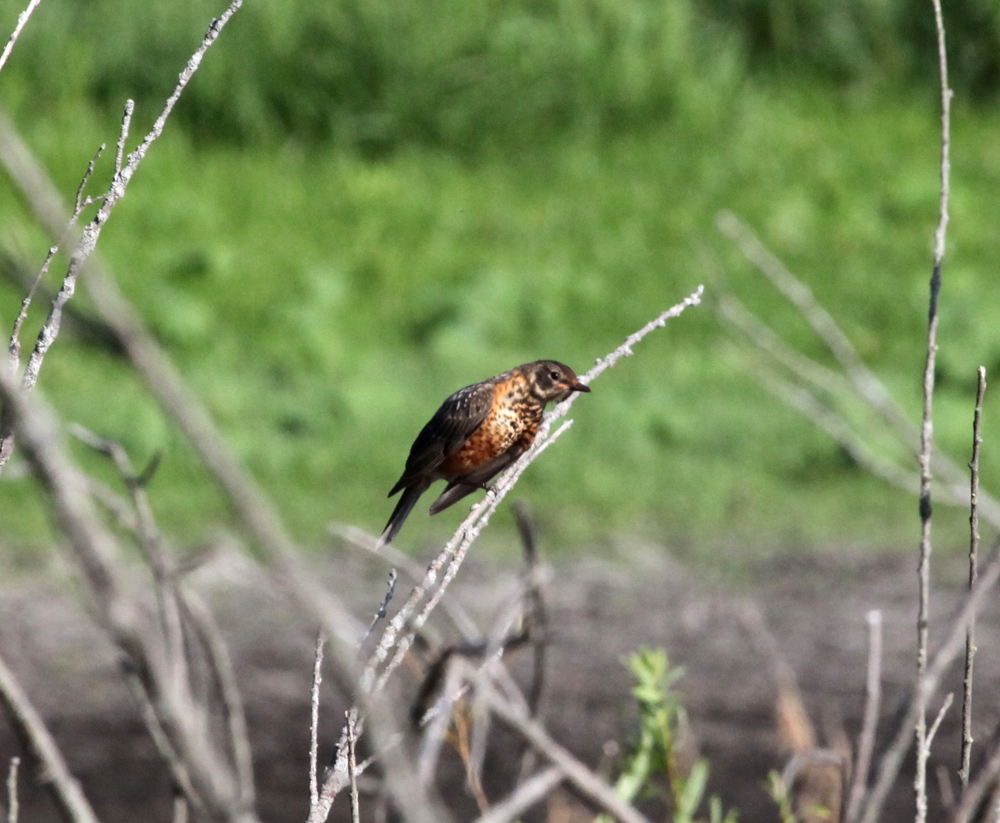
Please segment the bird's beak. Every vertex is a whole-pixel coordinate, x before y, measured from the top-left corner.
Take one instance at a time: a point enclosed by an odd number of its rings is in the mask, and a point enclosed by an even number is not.
[[[591,393],[591,389],[586,385],[579,382],[574,383],[570,384],[569,388],[574,391],[587,393]]]

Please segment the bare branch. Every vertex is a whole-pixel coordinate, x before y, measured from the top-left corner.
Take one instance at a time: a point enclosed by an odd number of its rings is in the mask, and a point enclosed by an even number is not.
[[[391,543],[380,546],[377,538],[354,526],[336,523],[329,526],[331,533],[346,541],[347,545],[363,550],[368,554],[403,571],[411,581],[417,583],[421,581],[425,574],[426,569]],[[473,640],[479,637],[481,633],[475,623],[462,606],[455,599],[442,599],[441,608],[466,640]]]
[[[932,412],[937,346],[938,304],[948,216],[950,160],[950,106],[952,93],[948,85],[947,60],[945,44],[945,33],[940,0],[933,0],[938,45],[942,108],[941,186],[938,227],[935,236],[933,273],[931,277],[926,360],[923,384],[924,398],[921,434],[921,449],[918,457],[921,473],[920,510],[921,523],[920,558],[918,570],[920,596],[917,626],[918,639],[917,664],[918,679],[923,676],[927,665],[929,625],[931,532],[931,458],[933,438]],[[927,810],[926,785],[926,771],[929,746],[926,730],[925,705],[920,704],[916,724],[917,747],[917,763],[914,789],[917,809],[916,823],[925,823]],[[923,700],[922,690],[918,689],[918,701]]]
[[[245,808],[253,808],[256,802],[252,751],[243,700],[236,678],[235,668],[226,643],[210,609],[200,596],[191,587],[181,585],[178,593],[187,618],[192,624],[207,653],[209,665],[220,695],[224,721],[227,731],[241,803]]]
[[[360,815],[358,791],[356,776],[356,770],[357,768],[355,746],[356,741],[354,717],[353,712],[347,711],[347,718],[348,740],[349,757],[348,761],[349,765],[349,771],[350,789],[352,813],[352,823],[360,823]]]
[[[78,216],[82,213],[83,209],[95,202],[91,197],[84,198],[84,192],[89,181],[94,171],[97,162],[107,145],[102,143],[89,163],[76,192],[73,216],[67,229],[72,228]],[[129,106],[133,102],[129,100],[126,105],[126,111],[128,114]],[[127,124],[122,127],[127,128]]]
[[[857,426],[853,427],[831,404],[846,405],[852,392],[885,423],[900,445],[907,459],[919,447],[920,431],[911,422],[885,386],[863,363],[843,332],[824,309],[818,305],[808,287],[800,281],[770,252],[744,223],[729,212],[723,212],[717,219],[724,233],[738,245],[748,260],[790,297],[844,368],[845,375],[832,371],[795,351],[731,294],[720,294],[716,305],[719,316],[734,332],[751,343],[796,380],[791,381],[753,364],[764,386],[819,425],[862,465],[877,475],[913,494],[919,493],[919,474],[904,468],[895,460],[880,455]],[[938,448],[934,446],[933,461],[937,473],[935,492],[941,501],[949,505],[969,506],[968,477],[964,469]],[[984,491],[980,491],[979,513],[1000,529],[1000,502]],[[823,319],[812,317],[814,305]]]
[[[857,755],[846,817],[847,823],[853,823],[856,819],[864,799],[875,741],[881,701],[882,625],[882,615],[880,610],[870,610],[867,616],[868,630],[868,658],[866,684],[866,697]]]
[[[74,823],[100,823],[77,781],[72,775],[59,749],[40,716],[2,657],[0,657],[0,699],[11,723],[30,749],[31,755],[44,767],[54,799],[66,818]],[[12,769],[13,780],[16,780],[16,770]],[[9,780],[8,789],[12,786]]]
[[[928,755],[933,743],[933,740],[937,733],[947,711],[952,705],[954,697],[954,693],[948,693],[936,717],[927,734],[926,744],[928,748]]]
[[[189,803],[183,795],[179,794],[174,797],[172,823],[188,823],[189,813]]]
[[[423,714],[419,721],[424,730],[418,761],[418,769],[421,780],[426,784],[430,784],[436,771],[440,752],[451,718],[454,705],[468,690],[468,685],[464,683],[463,672],[451,655],[439,659],[436,665],[444,667],[444,681],[438,698],[434,705]]]
[[[525,612],[533,654],[532,679],[528,689],[527,702],[530,716],[543,723],[546,705],[546,676],[549,639],[548,617],[542,585],[542,578],[533,519],[528,504],[519,501],[512,506],[521,537],[527,567],[526,572]],[[523,781],[535,769],[536,751],[527,746],[522,757],[518,782]]]
[[[380,604],[360,644],[362,646],[371,634],[378,622],[386,618],[387,614],[388,606],[394,596],[396,583],[398,578],[397,570],[394,567],[390,572],[387,584],[387,589],[386,594],[383,600]]]
[[[207,815],[206,800],[201,791],[196,785],[188,767],[163,724],[148,691],[142,681],[134,672],[125,671],[124,679],[137,705],[144,723],[157,751],[169,769],[175,790],[179,795],[183,796],[200,817]]]
[[[983,398],[986,386],[986,377],[985,368],[981,366],[978,370],[977,396],[973,424],[973,444],[972,455],[969,466],[971,475],[970,486],[970,540],[969,563],[969,589],[975,585],[978,571],[978,547],[980,538],[978,517],[979,473],[980,448],[982,444],[980,428]],[[973,662],[976,650],[975,641],[975,617],[973,616],[967,628],[965,657],[965,669],[963,687],[961,762],[959,776],[962,787],[969,785],[971,752],[973,742],[972,731],[972,704]]]
[[[586,797],[598,805],[622,823],[650,823],[634,807],[620,799],[614,789],[553,740],[542,725],[529,717],[523,707],[519,709],[512,706],[490,688],[484,695],[491,709],[503,723],[523,735],[544,757],[561,770],[567,779]]]
[[[735,214],[724,210],[715,218],[719,229],[739,247],[747,259],[795,304],[840,364],[861,396],[889,420],[904,430],[913,431],[913,427],[882,383],[871,373],[850,341],[831,316],[815,298],[810,289],[793,275],[783,264]]]
[[[856,463],[887,482],[910,493],[916,493],[919,488],[919,476],[916,472],[905,469],[892,460],[878,454],[853,430],[845,418],[824,404],[810,391],[786,380],[762,363],[747,363],[747,370],[755,373],[760,383],[777,397],[801,413],[841,445]]]
[[[18,823],[19,810],[18,791],[18,773],[20,762],[20,758],[15,756],[11,758],[9,765],[7,784],[8,806],[7,823]]]
[[[984,599],[1000,578],[1000,539],[994,543],[989,560],[980,571],[976,582],[954,616],[944,642],[934,655],[923,676],[916,685],[915,692],[907,704],[890,746],[881,760],[875,785],[867,798],[861,818],[862,823],[876,823],[889,792],[898,775],[906,753],[913,741],[913,731],[921,702],[925,705],[937,691],[945,672],[964,647],[967,623],[978,611]]]
[[[320,689],[322,681],[322,671],[324,640],[323,634],[319,631],[316,642],[311,693],[310,754],[309,786],[310,790],[310,808],[317,807],[319,800],[319,795],[317,770],[318,756],[318,738],[320,695]]]
[[[41,0],[30,0],[26,9],[19,15],[17,23],[13,32],[0,56],[0,72],[2,70],[9,57],[12,50],[24,27],[27,23],[31,15],[39,4]]]
[[[256,820],[252,812],[240,805],[238,788],[226,763],[206,732],[201,713],[192,701],[189,690],[180,686],[169,668],[169,659],[160,641],[143,620],[121,584],[113,560],[119,554],[117,543],[95,512],[88,494],[88,485],[79,470],[68,459],[48,410],[24,393],[8,373],[0,369],[0,396],[12,412],[14,426],[24,447],[26,457],[52,500],[54,516],[70,542],[74,559],[91,589],[101,626],[130,661],[134,678],[144,691],[154,682],[159,688],[149,694],[173,747],[189,769],[196,796],[201,797],[221,818],[235,822]]]
[[[993,786],[996,793],[1000,788],[995,785],[1000,772],[1000,740],[998,740],[986,760],[980,767],[974,779],[965,787],[960,797],[960,801],[953,818],[954,823],[967,823],[980,805],[988,790]],[[997,819],[996,815],[991,817],[984,815],[981,819],[988,820],[992,823]],[[997,794],[994,794],[993,804],[996,808]]]
[[[123,118],[119,138],[116,145],[115,168],[115,175],[121,174],[125,146],[130,128],[131,120],[134,110],[134,100],[128,99],[125,104]]]
[[[20,368],[21,347],[20,338],[20,331],[27,317],[28,311],[37,290],[48,271],[50,266],[62,243],[62,237],[55,244],[51,246],[40,269],[31,283],[23,300],[10,337],[8,352],[11,371],[17,372]],[[88,165],[77,190],[74,209],[69,218],[63,234],[68,236],[75,227],[77,221],[83,210],[93,202],[90,198],[84,199],[83,192],[93,172],[97,161],[104,149],[103,143]],[[0,438],[10,433],[0,426]],[[0,468],[6,459],[0,453]]]
[[[540,801],[564,780],[563,771],[557,766],[553,765],[542,770],[524,782],[510,795],[501,802],[493,805],[490,811],[479,818],[475,823],[510,823],[520,817],[522,813]]]
[[[24,373],[22,384],[25,390],[31,390],[36,385],[44,357],[59,334],[63,310],[75,292],[77,278],[87,260],[94,252],[103,227],[115,206],[125,194],[127,186],[152,143],[161,135],[167,119],[184,89],[198,67],[206,51],[215,41],[224,26],[242,4],[242,0],[232,0],[231,4],[221,17],[212,22],[205,37],[181,74],[178,83],[151,131],[137,149],[129,155],[127,163],[116,174],[97,214],[83,230],[79,241],[71,254],[68,268],[61,287],[52,302],[48,316],[39,333]],[[13,433],[0,427],[0,469],[11,453]],[[126,106],[118,145],[120,153],[127,137],[133,106],[130,100]]]

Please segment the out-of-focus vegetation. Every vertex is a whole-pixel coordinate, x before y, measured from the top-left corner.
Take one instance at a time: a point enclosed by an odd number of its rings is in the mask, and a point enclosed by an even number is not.
[[[526,149],[569,132],[612,138],[673,119],[680,112],[725,112],[744,74],[805,77],[820,89],[859,87],[887,95],[902,85],[933,89],[937,63],[933,16],[924,0],[628,0],[429,0],[418,5],[399,0],[276,1],[247,3],[226,35],[226,56],[207,61],[176,117],[193,140],[247,144],[292,139],[313,143],[332,140],[377,154],[416,145],[473,154],[487,148]],[[4,96],[71,106],[91,102],[107,113],[118,112],[126,96],[152,102],[165,96],[212,14],[222,10],[216,0],[130,4],[115,0],[48,0],[21,42],[18,76]],[[964,97],[993,102],[1000,82],[1000,10],[992,0],[962,0],[944,5],[950,35],[952,84]]]
[[[247,3],[214,46],[103,234],[100,247],[117,276],[253,473],[274,496],[300,539],[316,544],[330,519],[380,529],[392,506],[383,496],[399,474],[412,438],[448,392],[523,361],[554,356],[583,371],[629,333],[707,279],[706,259],[716,258],[743,299],[813,355],[823,354],[804,326],[717,235],[712,218],[721,207],[743,215],[840,320],[867,360],[917,416],[931,238],[937,217],[939,127],[932,11],[921,3],[604,0]],[[855,467],[835,445],[747,378],[708,307],[686,313],[600,381],[574,408],[575,426],[526,476],[518,493],[531,498],[554,543],[670,535],[675,546],[792,545],[848,540],[892,545],[917,534],[916,504]],[[124,98],[136,99],[135,135],[149,126],[219,4],[45,1],[35,14],[0,79],[0,99],[69,198],[97,144],[114,142]],[[995,112],[1000,46],[1000,11],[988,1],[947,4],[955,103],[951,219],[942,308],[937,437],[961,462],[968,451],[976,366],[1000,367],[997,264],[1000,117]],[[138,463],[160,449],[166,456],[150,490],[165,524],[195,539],[217,520],[223,507],[181,441],[116,356],[68,333],[51,351],[42,374],[42,391],[69,417],[124,442]],[[49,246],[9,185],[0,187],[0,244],[11,268],[36,269]],[[46,540],[42,509],[29,482],[8,479],[0,486],[4,543],[22,545]],[[400,538],[404,545],[449,532],[459,515],[413,516]],[[22,292],[6,284],[0,292],[0,322],[9,329]],[[984,483],[1000,478],[986,442]],[[5,1],[2,24],[9,29],[21,8]],[[491,539],[506,540],[502,515]]]

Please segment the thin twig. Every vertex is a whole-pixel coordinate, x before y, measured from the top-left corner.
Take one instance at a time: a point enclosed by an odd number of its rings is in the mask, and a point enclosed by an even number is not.
[[[62,245],[63,239],[61,236],[50,248],[42,265],[32,281],[22,302],[13,327],[8,347],[8,352],[11,369],[16,372],[20,369],[21,346],[20,339],[20,332],[38,288],[48,271],[52,261]],[[68,235],[75,227],[77,221],[85,208],[93,202],[90,198],[84,199],[83,192],[93,172],[97,161],[105,148],[103,143],[89,163],[78,187],[73,211],[69,218],[63,236]],[[0,432],[6,432],[6,428],[0,428]]]
[[[176,790],[184,797],[199,816],[207,815],[205,798],[193,780],[191,773],[163,724],[152,700],[141,679],[132,672],[125,672],[124,679],[138,707],[141,716],[154,745],[170,772]]]
[[[122,172],[122,166],[125,146],[135,105],[133,100],[129,99],[125,103],[122,127],[120,133],[116,146],[115,167],[115,174],[118,175]]]
[[[904,431],[913,431],[912,425],[885,387],[866,366],[853,345],[831,316],[815,298],[808,286],[794,276],[783,264],[735,214],[724,210],[715,218],[718,228],[739,247],[746,258],[795,304],[840,364],[860,395],[864,398],[888,420]]]
[[[546,660],[548,644],[548,628],[547,613],[542,586],[541,572],[533,519],[529,507],[523,501],[519,501],[512,507],[522,540],[526,565],[525,578],[525,612],[529,623],[531,642],[534,654],[532,679],[528,692],[528,703],[531,716],[537,719],[541,719],[546,684],[545,680]]]
[[[993,787],[995,792],[1000,790],[1000,786],[994,786],[1000,773],[1000,740],[998,740],[984,763],[980,766],[974,779],[965,787],[960,796],[960,801],[953,818],[953,823],[967,823],[980,805],[984,796]],[[982,819],[991,821],[995,819],[984,816]],[[994,801],[1000,795],[994,794]]]
[[[502,801],[493,805],[490,811],[480,817],[475,823],[510,823],[520,817],[522,813],[533,806],[545,797],[565,779],[562,770],[557,766],[553,765],[542,770],[519,785],[517,789]]]
[[[396,547],[393,543],[379,546],[378,539],[361,529],[347,524],[335,523],[330,525],[330,532],[345,541],[348,546],[358,548],[382,562],[390,564],[392,568],[400,569],[413,583],[419,583],[425,575],[425,568]],[[441,608],[467,642],[481,637],[481,632],[462,605],[453,598],[442,600]]]
[[[22,378],[23,390],[32,390],[37,383],[45,356],[57,338],[60,331],[63,312],[66,305],[75,293],[77,279],[87,259],[93,252],[103,227],[116,203],[123,197],[128,180],[135,171],[134,167],[126,178],[125,173],[116,174],[99,210],[91,222],[85,226],[80,239],[70,256],[69,265],[61,286],[52,301],[48,315],[37,337]],[[132,104],[130,99],[126,105],[121,127],[120,142],[126,138],[131,119],[130,113]]]
[[[7,823],[18,823],[19,810],[18,789],[18,773],[20,762],[20,758],[15,756],[10,759],[6,788],[7,787],[8,804]]]
[[[26,9],[19,15],[17,23],[13,32],[0,56],[0,70],[1,72],[15,44],[28,20],[35,9],[39,4],[41,0],[30,0]]]
[[[933,740],[937,733],[947,711],[952,705],[954,697],[954,693],[948,693],[936,717],[927,734],[926,744],[928,749],[928,757],[933,743]]]
[[[386,619],[388,606],[394,596],[398,575],[397,570],[392,568],[389,575],[386,594],[383,600],[380,604],[366,632],[359,645],[359,648],[363,647],[365,642],[371,634],[380,620]]]
[[[519,709],[511,705],[490,688],[485,695],[491,709],[504,724],[521,734],[547,759],[561,770],[567,779],[585,796],[622,823],[650,823],[635,808],[618,797],[614,789],[553,740],[542,725],[529,717],[523,707]]]
[[[447,588],[456,575],[470,547],[486,525],[501,501],[511,489],[533,458],[539,455],[569,428],[572,421],[566,421],[546,439],[542,439],[542,430],[534,445],[504,476],[467,519],[456,535],[440,555],[447,563],[438,585],[432,590],[426,603],[410,622],[406,632],[396,640],[394,653],[372,686],[373,693],[378,693],[383,689],[391,674],[404,658],[417,634],[445,594]],[[368,668],[363,676],[367,676],[370,670],[374,675],[374,669]]]
[[[207,732],[202,713],[192,699],[188,688],[171,688],[175,681],[157,635],[152,631],[122,583],[115,559],[120,553],[116,539],[98,517],[88,493],[89,486],[78,468],[69,459],[49,410],[37,399],[25,394],[7,370],[0,370],[0,397],[12,412],[14,425],[28,461],[50,497],[55,519],[68,539],[72,555],[90,588],[100,624],[130,663],[130,676],[149,700],[153,702],[181,762],[190,766],[189,772],[196,794],[222,819],[247,821],[256,819],[251,811],[240,806],[239,789],[227,764]]]
[[[526,577],[525,606],[533,655],[532,679],[528,689],[527,700],[530,716],[544,723],[546,688],[547,655],[549,642],[548,618],[542,584],[539,556],[533,518],[530,509],[526,503],[519,501],[512,507],[522,541],[526,565]],[[518,782],[524,781],[535,768],[537,755],[533,748],[526,746],[521,761]]]
[[[970,464],[970,540],[969,563],[969,590],[975,585],[978,571],[979,519],[978,513],[980,448],[982,444],[980,429],[983,398],[986,386],[986,375],[985,368],[981,366],[978,370],[977,396],[973,424],[973,446]],[[967,627],[963,692],[961,759],[959,778],[963,788],[968,785],[970,777],[970,763],[973,740],[972,733],[972,704],[973,662],[976,651],[975,640],[975,616]]]
[[[472,705],[472,728],[470,752],[466,764],[468,782],[479,802],[481,815],[487,811],[488,805],[482,786],[482,775],[491,720],[488,706],[480,697],[480,692],[493,677],[494,671],[498,669],[503,655],[509,648],[520,646],[525,640],[527,629],[511,632],[512,627],[524,618],[523,596],[517,591],[499,610],[486,639],[483,662],[474,676],[475,689]]]
[[[918,681],[923,677],[927,666],[930,610],[931,506],[931,458],[933,438],[932,411],[937,347],[938,303],[941,286],[941,273],[948,219],[950,127],[950,105],[952,93],[948,84],[945,32],[940,0],[933,0],[938,46],[942,104],[941,185],[938,226],[935,235],[933,270],[931,279],[928,319],[927,351],[923,383],[924,400],[919,459],[921,474],[920,507],[921,526],[920,557],[918,569],[919,589],[917,668]],[[929,745],[926,728],[926,708],[922,689],[918,689],[917,695],[919,703],[916,727],[917,749],[917,763],[914,784],[916,803],[916,823],[924,823],[927,814],[926,773]]]
[[[789,406],[796,409],[841,445],[856,463],[889,483],[910,493],[916,493],[919,489],[919,474],[902,467],[893,460],[878,454],[852,428],[845,418],[819,400],[814,393],[786,379],[763,363],[752,362],[747,358],[747,372],[753,372],[761,384]]]
[[[244,808],[253,808],[256,802],[252,751],[243,699],[237,681],[235,669],[228,647],[210,609],[198,594],[189,587],[182,585],[179,589],[179,596],[187,618],[193,626],[206,651],[210,668],[220,695],[225,725],[232,754],[235,772],[239,787],[240,801]]]
[[[358,680],[353,674],[356,663],[356,621],[339,599],[320,587],[314,576],[302,569],[296,548],[272,504],[234,458],[202,404],[187,389],[173,364],[169,361],[132,306],[100,266],[94,266],[95,254],[87,277],[95,307],[164,409],[177,423],[217,482],[269,567],[304,612],[318,618],[331,643],[342,683],[353,689]],[[59,232],[64,209],[50,180],[0,111],[0,156],[50,232]],[[407,764],[397,757],[385,761],[386,769],[398,768],[405,772],[386,782],[395,798],[411,818],[429,820],[416,780],[406,775]],[[373,724],[376,747],[381,749],[395,737],[391,729],[380,729],[378,723]],[[334,793],[321,792],[320,807],[311,819],[325,820]],[[149,138],[130,155],[122,174],[126,175],[134,159],[144,155]],[[240,3],[234,2],[221,20],[227,19]],[[159,121],[150,134],[156,134],[163,124]],[[378,718],[387,719],[386,712],[377,712]],[[212,24],[217,35],[220,20]],[[404,800],[402,793],[414,789]],[[342,774],[346,779],[346,760]]]
[[[967,624],[978,611],[984,599],[1000,578],[1000,538],[994,544],[989,559],[978,575],[977,581],[960,606],[953,618],[945,640],[934,655],[920,681],[916,684],[915,693],[907,703],[901,720],[890,745],[881,759],[875,784],[868,796],[861,818],[861,823],[876,823],[889,793],[900,771],[905,755],[913,741],[913,731],[920,706],[926,704],[936,692],[947,669],[964,648]]]
[[[463,671],[458,658],[450,655],[437,663],[445,668],[444,678],[437,701],[422,716],[418,722],[423,728],[423,738],[421,743],[418,761],[418,769],[423,784],[430,785],[436,771],[440,753],[451,718],[454,706],[458,699],[468,691],[468,685],[463,682]]]
[[[71,229],[75,223],[75,221],[85,208],[97,201],[90,197],[84,198],[84,192],[89,181],[94,172],[96,164],[106,147],[106,144],[101,144],[94,156],[89,163],[79,185],[75,196],[73,216],[67,229]],[[129,99],[126,104],[126,114],[129,110],[129,104],[133,103]]]
[[[834,409],[832,403],[846,404],[850,390],[886,424],[907,458],[919,449],[920,431],[910,421],[883,383],[866,367],[844,333],[816,301],[808,287],[794,276],[737,216],[725,211],[717,217],[721,229],[736,243],[748,260],[791,299],[844,369],[844,376],[797,352],[731,294],[719,294],[716,303],[718,314],[729,327],[776,363],[795,380],[780,376],[757,363],[750,364],[767,388],[812,420],[845,448],[858,463],[889,482],[913,494],[919,494],[919,472],[906,469],[896,460],[878,454],[875,444],[869,444],[870,433],[850,424],[845,416]],[[933,454],[939,503],[968,507],[968,476],[964,469],[935,445]],[[982,490],[979,499],[979,514],[1000,529],[1000,502]],[[822,314],[822,320],[814,317],[813,306]]]
[[[357,768],[355,747],[356,743],[354,716],[352,712],[348,710],[347,715],[348,743],[349,755],[348,763],[349,767],[350,790],[352,813],[352,823],[360,823],[360,815],[359,800],[356,773]]]
[[[153,511],[143,484],[137,482],[135,469],[124,447],[118,442],[99,436],[78,424],[73,424],[68,428],[75,437],[112,460],[129,495],[135,515],[138,544],[143,557],[153,574],[156,592],[168,653],[168,668],[171,678],[170,688],[186,690],[190,681],[180,602],[176,582],[176,569],[172,558],[164,548],[163,541],[155,522]]]
[[[316,807],[319,801],[318,774],[317,769],[318,757],[320,689],[322,681],[322,670],[324,638],[321,630],[317,636],[314,658],[313,676],[311,691],[310,756],[309,781],[310,795],[310,808]]]
[[[868,659],[866,683],[866,696],[862,726],[847,812],[845,820],[851,823],[856,820],[864,798],[874,747],[881,700],[882,626],[882,615],[880,610],[870,610],[867,615],[868,633]]]
[[[202,644],[219,693],[243,807],[252,808],[255,803],[252,756],[242,698],[237,683],[234,668],[224,639],[208,607],[195,592],[178,586],[176,564],[165,548],[155,523],[152,510],[145,488],[158,461],[154,458],[149,467],[138,476],[124,448],[117,442],[101,437],[78,425],[70,427],[76,437],[112,459],[131,498],[136,517],[135,529],[145,560],[153,571],[168,655],[168,671],[172,681],[166,686],[180,693],[189,692],[191,684],[184,630],[185,618],[190,623]],[[172,750],[164,752],[168,760],[174,755]]]
[[[178,793],[174,798],[173,807],[172,823],[188,823],[189,815],[189,804],[187,800],[182,794]]]
[[[103,227],[116,205],[122,198],[130,181],[152,143],[162,134],[166,121],[208,49],[216,40],[223,27],[242,4],[242,0],[233,0],[220,18],[213,20],[201,44],[189,60],[179,77],[178,83],[150,132],[139,146],[129,155],[127,163],[117,171],[100,207],[92,221],[84,227],[79,241],[71,254],[68,268],[61,287],[52,302],[49,313],[37,337],[35,346],[25,368],[22,384],[27,391],[36,385],[44,357],[59,334],[63,310],[75,292],[77,278],[88,259],[94,252]],[[11,454],[13,446],[13,431],[0,430],[0,471]],[[123,146],[128,134],[133,106],[132,101],[128,101],[123,118],[118,145]]]
[[[72,775],[61,752],[42,719],[4,660],[0,656],[0,699],[14,729],[18,731],[32,755],[43,766],[48,779],[47,783],[58,806],[67,819],[73,823],[100,823],[76,779]]]

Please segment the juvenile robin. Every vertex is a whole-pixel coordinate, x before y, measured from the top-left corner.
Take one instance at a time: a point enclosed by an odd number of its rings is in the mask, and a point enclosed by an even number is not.
[[[434,515],[477,490],[487,488],[487,482],[510,465],[533,444],[547,403],[564,401],[572,392],[590,392],[591,388],[579,382],[572,369],[557,361],[541,360],[521,366],[460,390],[449,397],[420,432],[412,446],[403,474],[387,496],[403,492],[379,540],[379,545],[385,545],[394,538],[421,495],[438,479],[446,480],[448,485],[430,507],[430,514]]]

